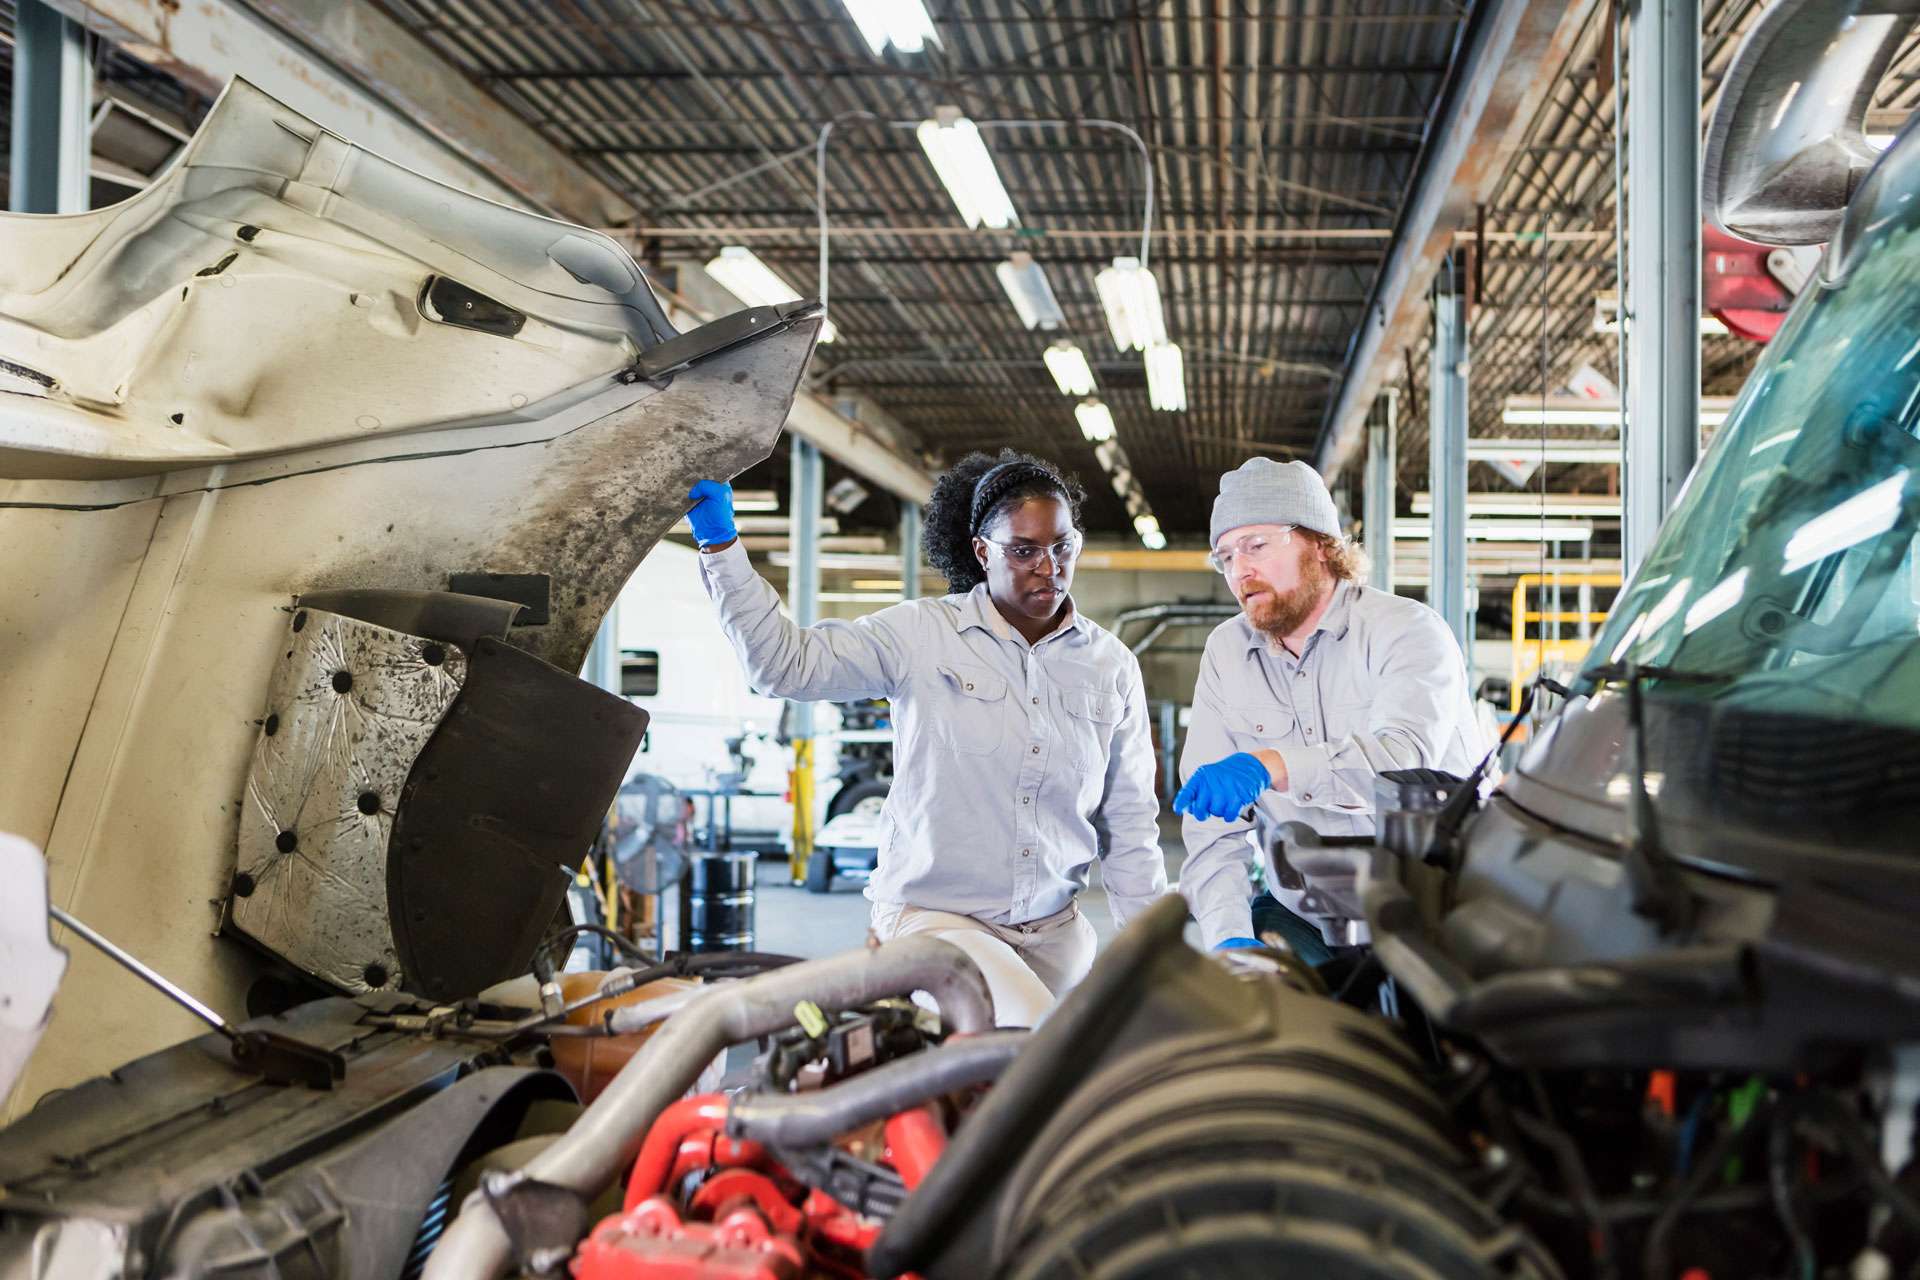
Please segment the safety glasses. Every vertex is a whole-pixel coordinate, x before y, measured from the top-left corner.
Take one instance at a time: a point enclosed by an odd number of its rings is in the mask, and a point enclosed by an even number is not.
[[[1024,570],[1037,566],[1044,553],[1055,567],[1065,566],[1076,558],[1082,548],[1082,537],[1076,532],[1047,546],[1024,543],[1003,543],[993,539],[981,539],[997,548],[1009,563]]]
[[[1262,531],[1248,534],[1232,541],[1224,541],[1209,554],[1207,563],[1216,571],[1224,575],[1232,575],[1237,564],[1262,562],[1289,544],[1296,527],[1292,525],[1277,526],[1277,532]]]

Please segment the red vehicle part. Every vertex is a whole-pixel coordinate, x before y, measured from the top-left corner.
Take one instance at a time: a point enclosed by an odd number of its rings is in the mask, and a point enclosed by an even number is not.
[[[575,1254],[571,1271],[576,1280],[794,1280],[807,1276],[862,1278],[861,1257],[879,1236],[882,1224],[856,1214],[824,1192],[799,1184],[756,1142],[726,1137],[727,1100],[719,1095],[698,1095],[672,1104],[648,1132],[630,1178],[622,1212],[601,1222]],[[946,1133],[938,1112],[929,1104],[895,1115],[886,1122],[887,1158],[910,1189],[918,1185],[946,1147]],[[692,1173],[707,1174],[682,1205],[676,1203],[680,1187]]]
[[[632,1210],[647,1198],[667,1193],[693,1171],[718,1167],[769,1167],[774,1163],[758,1143],[730,1139],[723,1134],[728,1103],[723,1095],[707,1094],[685,1098],[668,1107],[649,1131],[628,1183],[624,1209]]]
[[[894,1115],[887,1120],[884,1131],[888,1150],[887,1159],[900,1175],[906,1187],[911,1191],[920,1184],[944,1150],[947,1140],[946,1130],[930,1103]]]
[[[808,1257],[800,1242],[774,1230],[755,1208],[744,1204],[712,1224],[684,1220],[671,1204],[660,1198],[647,1198],[632,1209],[603,1221],[580,1247],[570,1265],[575,1280],[798,1280],[809,1273]]]
[[[1731,236],[1708,223],[1702,231],[1703,309],[1721,321],[1733,335],[1756,342],[1766,342],[1778,331],[1795,297],[1776,277],[1768,265],[1773,249]]]

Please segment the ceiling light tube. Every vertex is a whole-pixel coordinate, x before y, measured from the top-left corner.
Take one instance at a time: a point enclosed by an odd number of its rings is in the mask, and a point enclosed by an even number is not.
[[[1184,383],[1182,350],[1178,345],[1163,342],[1150,345],[1145,350],[1145,364],[1151,407],[1157,411],[1183,411],[1188,407]]]
[[[1111,411],[1098,399],[1086,399],[1076,406],[1075,415],[1083,435],[1088,442],[1096,444],[1113,440],[1115,436],[1115,424]]]
[[[1137,257],[1114,258],[1112,266],[1096,274],[1096,288],[1116,346],[1120,351],[1143,350],[1155,344],[1164,344],[1167,339],[1159,289],[1151,270],[1142,266]]]
[[[975,124],[953,107],[936,108],[936,118],[923,121],[915,134],[970,230],[983,224],[992,229],[1004,229],[1019,220]]]
[[[1552,396],[1546,397],[1518,395],[1507,397],[1503,407],[1502,421],[1509,425],[1534,426],[1544,425],[1618,427],[1620,423],[1620,406],[1616,400],[1595,400],[1573,396]],[[1724,422],[1732,406],[1733,396],[1703,396],[1700,400],[1700,421],[1702,426],[1716,426]]]
[[[730,245],[722,248],[719,254],[705,264],[705,270],[711,277],[748,306],[765,306],[801,300],[801,295],[745,246]],[[818,341],[824,343],[833,342],[837,333],[831,320],[824,320]]]
[[[1046,365],[1062,394],[1074,396],[1089,396],[1095,389],[1094,375],[1084,353],[1073,342],[1061,341],[1053,344],[1046,349],[1043,357]]]
[[[996,275],[1027,329],[1053,330],[1064,326],[1064,316],[1043,269],[1028,252],[1016,252],[997,266]]]
[[[1509,520],[1470,520],[1466,522],[1466,535],[1469,540],[1520,542],[1539,542],[1590,541],[1593,533],[1593,525],[1587,521]],[[1395,538],[1427,539],[1431,536],[1430,522],[1423,520],[1399,520],[1394,523],[1393,532]]]
[[[1543,514],[1551,516],[1618,517],[1622,512],[1621,498],[1611,495],[1550,493],[1543,498],[1538,492],[1480,492],[1467,494],[1466,510],[1467,516],[1537,516]],[[1416,516],[1431,513],[1433,499],[1428,491],[1414,493],[1411,509]]]
[[[880,57],[889,42],[903,53],[920,53],[928,39],[938,42],[937,32],[921,0],[841,0],[874,55]]]
[[[1469,438],[1466,451],[1469,461],[1498,461],[1619,464],[1622,445],[1617,439],[1599,440],[1548,440],[1517,438]]]

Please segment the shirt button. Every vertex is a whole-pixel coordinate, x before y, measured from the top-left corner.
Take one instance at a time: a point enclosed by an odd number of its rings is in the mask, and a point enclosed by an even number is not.
[[[1040,746],[1036,744],[1031,747],[1031,752],[1034,754],[1038,754],[1040,751]]]
[[[1313,797],[1310,793],[1302,793],[1302,799],[1306,801],[1311,801]]]
[[[1264,724],[1256,724],[1255,728],[1257,732],[1264,732]]]
[[[1023,805],[1030,804],[1030,797],[1024,796],[1023,795],[1022,800]]]
[[[1306,736],[1310,737],[1313,736],[1313,729],[1309,726],[1305,731]]]
[[[971,692],[974,688],[973,683],[965,683],[964,687],[965,691]]]
[[[1026,857],[1030,856],[1031,850],[1029,849],[1022,849],[1022,856]]]
[[[1040,700],[1036,697],[1032,697],[1031,701],[1033,705],[1038,705]]]
[[[1303,669],[1297,672],[1297,678],[1304,678],[1306,674]],[[967,686],[970,688],[972,686]]]

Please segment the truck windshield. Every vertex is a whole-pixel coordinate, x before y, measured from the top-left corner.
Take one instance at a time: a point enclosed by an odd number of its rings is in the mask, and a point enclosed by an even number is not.
[[[1601,667],[1628,661],[1719,681],[1650,680],[1664,697],[1702,699],[1782,713],[1920,729],[1920,566],[1915,537],[1920,521],[1920,199],[1920,136],[1908,130],[1858,191],[1819,274],[1765,355],[1591,651],[1581,691],[1591,691]]]

